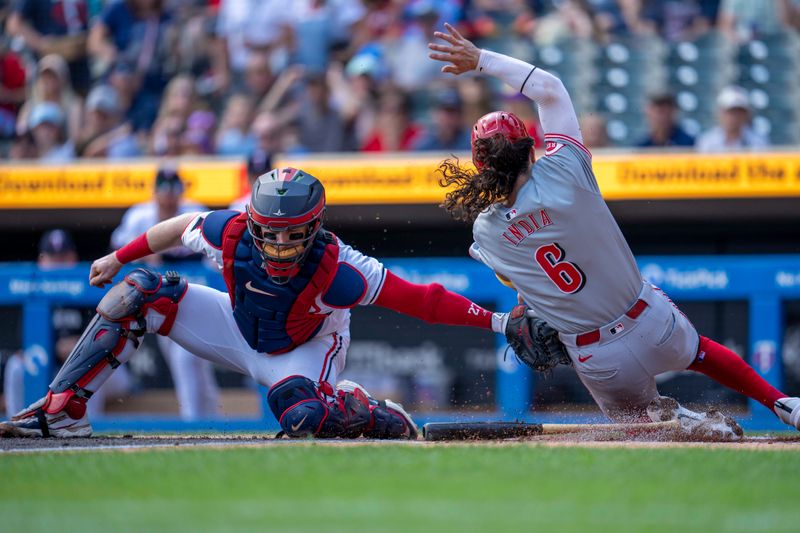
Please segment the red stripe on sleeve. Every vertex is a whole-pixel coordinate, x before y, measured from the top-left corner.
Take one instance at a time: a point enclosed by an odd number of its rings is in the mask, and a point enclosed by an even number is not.
[[[387,271],[384,284],[375,304],[431,323],[453,325],[470,326],[491,329],[491,312],[479,306],[470,300],[458,294],[449,291],[439,284],[433,284],[423,285],[411,283],[395,275],[391,271]]]

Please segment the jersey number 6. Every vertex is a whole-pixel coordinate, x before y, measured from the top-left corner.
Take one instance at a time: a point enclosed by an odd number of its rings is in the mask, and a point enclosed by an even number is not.
[[[585,284],[586,279],[584,274],[576,264],[564,260],[566,255],[563,249],[556,243],[550,243],[539,247],[535,253],[535,260],[545,273],[561,291],[568,294],[572,294],[581,290]]]

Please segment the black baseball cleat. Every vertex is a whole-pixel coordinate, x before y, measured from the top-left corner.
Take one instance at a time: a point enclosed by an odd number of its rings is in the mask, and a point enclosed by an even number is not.
[[[0,437],[52,437],[63,438],[88,437],[92,435],[92,428],[84,411],[81,417],[76,419],[70,416],[67,409],[54,413],[48,413],[47,408],[51,400],[51,395],[49,394],[13,417],[10,421],[0,422]]]

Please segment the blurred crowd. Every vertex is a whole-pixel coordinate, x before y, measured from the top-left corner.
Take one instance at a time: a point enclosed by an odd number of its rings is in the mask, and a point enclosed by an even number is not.
[[[0,136],[5,157],[64,163],[80,157],[119,158],[146,156],[217,155],[255,158],[267,167],[274,153],[302,154],[315,152],[432,150],[449,152],[469,149],[469,126],[482,114],[501,107],[517,111],[541,142],[534,105],[477,76],[448,77],[427,56],[426,45],[445,21],[451,21],[480,45],[503,36],[542,47],[575,36],[607,43],[621,36],[657,35],[668,42],[691,40],[713,29],[737,44],[770,33],[795,30],[800,24],[800,0],[129,0],[0,0],[0,19],[3,23],[0,51]],[[694,138],[677,126],[674,95],[662,92],[651,94],[645,114],[650,133],[635,144],[642,146],[695,146],[704,151],[764,147],[770,140],[749,129],[751,110],[747,92],[733,85],[718,94],[719,126]],[[582,117],[587,144],[595,148],[610,145],[602,113],[593,113]]]

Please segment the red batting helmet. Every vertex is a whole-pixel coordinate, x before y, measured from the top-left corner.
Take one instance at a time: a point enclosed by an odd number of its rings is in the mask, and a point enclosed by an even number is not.
[[[512,113],[504,111],[497,111],[486,114],[477,120],[472,130],[471,141],[473,163],[479,171],[484,165],[476,161],[476,154],[475,143],[476,139],[481,139],[493,137],[495,135],[501,135],[510,141],[515,142],[524,138],[530,137],[524,124],[519,117]],[[533,146],[531,148],[531,163],[535,159]]]

